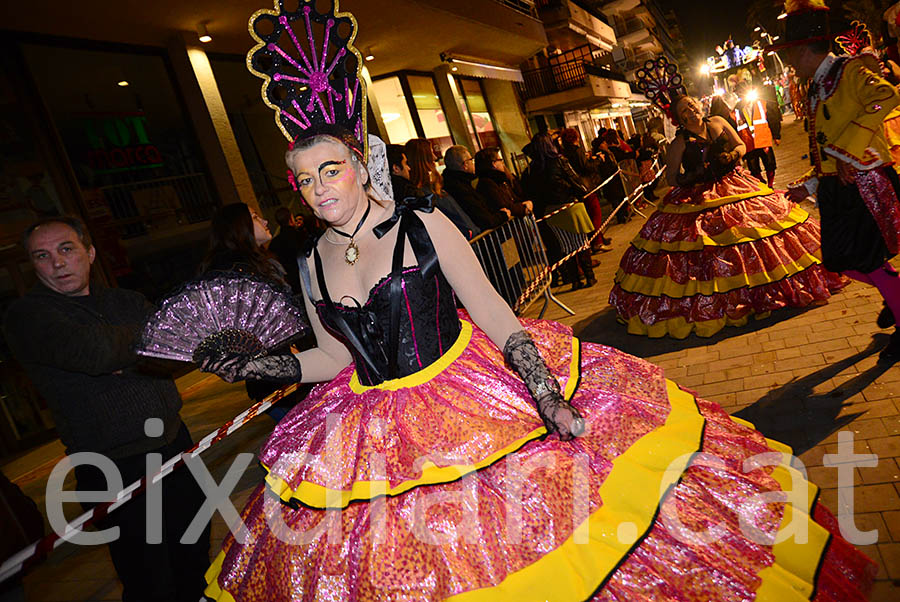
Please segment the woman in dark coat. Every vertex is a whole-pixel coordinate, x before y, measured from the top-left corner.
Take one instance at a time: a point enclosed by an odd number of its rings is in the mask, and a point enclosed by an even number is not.
[[[268,229],[268,222],[243,202],[221,206],[212,219],[209,246],[207,252],[199,267],[199,274],[218,271],[247,273],[264,279],[284,288],[290,288],[286,280],[286,271],[274,256],[263,247],[272,240],[272,236]],[[302,390],[288,396],[270,408],[267,412],[276,422],[281,420],[287,413],[308,391]],[[255,401],[259,401],[281,386],[263,381],[246,381],[247,395]],[[305,348],[313,342],[309,338],[296,342],[298,347]],[[290,344],[272,353],[287,352]]]
[[[523,150],[532,159],[523,182],[526,192],[534,201],[536,215],[547,215],[574,201],[579,201],[587,191],[567,160],[561,154],[547,133],[538,133]],[[583,203],[577,202],[566,209],[555,214],[543,222],[556,229],[578,235],[588,235],[594,232],[594,227]],[[563,266],[563,273],[574,289],[592,286],[597,282],[593,272],[590,250],[586,249],[580,252]],[[548,243],[548,253],[553,255],[553,245]],[[552,237],[545,237],[545,243]],[[550,257],[550,261],[555,261],[555,257]]]

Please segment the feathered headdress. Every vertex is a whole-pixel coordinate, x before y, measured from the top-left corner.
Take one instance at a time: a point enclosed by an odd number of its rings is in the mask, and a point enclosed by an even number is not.
[[[636,81],[638,89],[652,102],[670,117],[673,122],[677,122],[674,112],[674,105],[680,97],[687,95],[682,76],[678,71],[677,65],[669,62],[665,56],[660,56],[653,60],[648,60],[636,73]]]
[[[285,8],[286,0],[274,0],[274,10],[262,9],[251,15],[248,31],[257,43],[247,54],[247,66],[251,73],[262,79],[262,99],[275,113],[275,124],[292,144],[299,139],[317,135],[330,135],[341,140],[365,159],[368,155],[366,124],[366,88],[361,75],[363,62],[360,53],[353,45],[357,32],[357,22],[352,14],[339,11],[339,0],[332,0],[330,8],[321,13],[316,7],[324,3],[314,0],[298,0],[298,9],[290,11]]]
[[[852,56],[856,56],[866,49],[874,46],[871,34],[865,25],[858,20],[854,20],[851,24],[851,29],[845,33],[836,37],[835,40],[845,54]]]

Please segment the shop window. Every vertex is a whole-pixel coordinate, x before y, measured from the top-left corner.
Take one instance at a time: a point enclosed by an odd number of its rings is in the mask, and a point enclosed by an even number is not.
[[[494,146],[500,147],[500,140],[491,117],[480,82],[476,79],[462,78],[457,78],[458,85],[462,93],[469,125],[469,130],[474,133],[479,149]]]
[[[26,114],[26,108],[13,92],[16,88],[13,81],[4,70],[0,69],[0,137],[0,250],[17,244],[24,229],[39,218],[57,215],[64,213],[57,190],[38,145],[37,138],[30,129],[30,121]]]
[[[163,52],[123,52],[26,44],[21,46],[25,61],[63,143],[81,191],[83,209],[100,252],[121,286],[139,289],[153,297],[192,275],[207,237],[208,220],[216,206],[199,144],[180,103]]]
[[[384,125],[386,129],[389,143],[404,144],[410,139],[419,137],[407,101],[400,78],[396,76],[373,81],[370,93],[375,95]]]
[[[445,150],[454,144],[453,142],[441,103],[431,76],[417,75],[406,75],[412,98],[422,129],[424,136],[432,142],[433,147],[439,150],[442,157]]]

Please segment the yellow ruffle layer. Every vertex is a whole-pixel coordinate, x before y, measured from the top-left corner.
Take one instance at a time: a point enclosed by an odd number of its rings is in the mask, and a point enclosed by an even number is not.
[[[639,316],[633,316],[626,322],[619,317],[619,321],[625,323],[629,334],[642,335],[651,338],[661,338],[667,335],[677,339],[684,339],[693,332],[700,337],[711,337],[726,326],[742,327],[746,325],[752,314],[757,319],[764,319],[770,316],[771,312],[765,312],[757,314],[751,312],[741,318],[733,319],[727,316],[718,319],[694,322],[690,322],[685,318],[680,316],[666,320],[662,320],[649,325],[644,323]]]
[[[654,297],[665,296],[675,299],[693,296],[698,294],[708,296],[719,293],[724,293],[743,287],[754,287],[779,281],[785,277],[799,273],[812,266],[821,264],[820,253],[815,254],[805,253],[795,260],[775,267],[771,270],[749,274],[745,273],[703,281],[693,280],[681,284],[666,276],[656,278],[634,274],[627,274],[620,268],[616,275],[615,281],[626,292]]]
[[[720,197],[699,203],[664,204],[657,210],[663,213],[682,214],[698,213],[710,209],[747,199],[759,196],[766,196],[775,192],[765,184],[760,183],[758,190],[740,194]]]
[[[354,393],[361,394],[371,390],[395,391],[400,389],[416,387],[429,381],[441,373],[463,353],[471,340],[473,329],[472,324],[465,320],[460,320],[461,330],[454,344],[441,356],[431,364],[416,372],[404,377],[388,380],[373,386],[369,386],[361,384],[356,369],[351,376],[349,386]]]
[[[613,467],[599,492],[604,504],[581,524],[564,543],[529,566],[510,575],[497,585],[463,593],[449,598],[455,602],[493,602],[497,600],[584,600],[589,598],[630,553],[636,543],[653,525],[659,505],[687,468],[694,453],[701,449],[705,420],[698,410],[695,399],[672,382],[666,380],[671,412],[663,425],[640,439],[614,460]],[[761,571],[756,600],[779,602],[809,600],[814,593],[816,574],[829,540],[829,533],[810,518],[817,489],[790,466],[791,449],[778,442],[767,440],[769,446],[783,455],[781,463],[773,469],[772,476],[790,497],[790,503],[785,504],[779,534],[773,547],[774,563]],[[206,573],[208,597],[226,602],[235,602],[233,596],[218,585],[225,554],[221,551]],[[807,533],[806,543],[797,543],[792,533],[784,537],[782,531],[796,520],[806,521],[798,531]],[[735,422],[753,428],[748,422],[732,416]]]
[[[795,206],[783,220],[776,221],[765,227],[744,227],[736,226],[711,237],[707,236],[702,236],[695,240],[665,241],[648,240],[637,236],[631,243],[634,247],[649,253],[657,253],[661,251],[672,252],[682,252],[703,250],[704,247],[715,246],[728,246],[762,239],[779,234],[785,230],[808,221],[809,214],[799,206]]]
[[[399,495],[420,486],[451,482],[491,465],[519,449],[530,441],[538,439],[546,434],[546,427],[540,426],[530,432],[479,461],[469,464],[438,466],[431,462],[424,462],[419,478],[404,481],[392,487],[388,480],[354,481],[348,489],[334,489],[306,481],[293,488],[285,480],[269,472],[265,478],[268,488],[282,500],[289,503],[296,501],[310,508],[323,509],[343,508],[354,502],[370,500],[378,497]],[[443,362],[444,358],[451,355],[452,349],[430,366],[409,376],[381,384],[407,382],[402,386],[416,386],[410,383],[422,384],[433,378],[450,365],[462,352],[471,337],[472,327],[469,322],[463,320],[464,330],[454,347],[464,340],[462,347],[451,360]],[[566,400],[571,400],[578,384],[580,371],[580,341],[572,336],[572,357],[569,368],[569,374],[563,394]],[[442,362],[440,369],[429,373],[427,377],[422,374]],[[271,469],[263,464],[267,472]],[[467,326],[468,333],[463,337]]]

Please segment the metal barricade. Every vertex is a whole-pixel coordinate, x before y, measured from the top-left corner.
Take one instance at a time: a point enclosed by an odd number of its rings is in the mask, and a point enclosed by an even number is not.
[[[544,305],[540,313],[541,318],[551,300],[573,316],[574,312],[553,296],[549,289],[551,274],[545,248],[539,233],[537,223],[533,215],[529,215],[522,218],[515,218],[494,229],[484,232],[470,241],[473,250],[489,280],[497,291],[517,313],[521,313],[539,297],[544,295]]]

